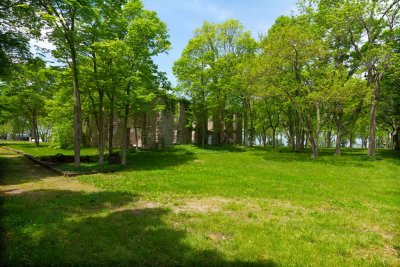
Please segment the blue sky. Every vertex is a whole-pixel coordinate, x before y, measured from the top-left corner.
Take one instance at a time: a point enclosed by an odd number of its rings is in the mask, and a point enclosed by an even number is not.
[[[257,38],[258,33],[266,33],[268,29],[274,22],[277,17],[281,15],[290,15],[292,11],[296,11],[296,0],[143,0],[145,8],[156,11],[160,19],[167,24],[169,31],[172,48],[167,54],[158,56],[155,60],[158,65],[160,70],[166,73],[173,86],[176,86],[176,79],[172,73],[172,67],[174,62],[178,59],[189,40],[193,35],[195,29],[200,27],[205,20],[216,23],[224,21],[228,19],[238,19],[244,26],[248,30],[252,32],[253,37]]]

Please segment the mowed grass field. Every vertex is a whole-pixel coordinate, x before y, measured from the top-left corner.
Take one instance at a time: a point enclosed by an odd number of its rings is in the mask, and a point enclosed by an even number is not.
[[[209,147],[203,149],[192,146],[176,146],[164,151],[130,151],[128,159],[128,167],[111,174],[86,175],[75,178],[58,177],[41,167],[32,167],[27,159],[0,149],[0,187],[2,191],[1,224],[2,237],[1,264],[6,265],[128,265],[153,266],[400,266],[400,154],[387,150],[379,150],[376,159],[371,160],[364,156],[367,151],[356,149],[345,149],[340,157],[333,156],[333,150],[323,148],[319,160],[311,160],[308,152],[296,153],[286,148],[267,149],[232,147]],[[37,155],[57,153],[44,146],[36,151],[27,144],[4,144]]]

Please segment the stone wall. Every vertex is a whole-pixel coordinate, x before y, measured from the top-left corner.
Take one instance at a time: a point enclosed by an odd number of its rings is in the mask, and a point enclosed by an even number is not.
[[[136,114],[128,122],[128,143],[131,147],[152,148],[162,148],[174,144],[187,144],[191,142],[191,127],[189,127],[188,114],[188,102],[183,100],[181,101],[173,101],[160,98],[147,107],[146,111]],[[96,146],[98,142],[98,132],[96,123],[94,117],[90,116],[85,122],[84,127],[84,145]],[[122,121],[118,116],[114,116],[114,124],[113,147],[122,147],[122,136],[123,132],[122,125]],[[105,113],[104,132],[105,145],[108,146],[108,118]],[[163,106],[161,110],[156,110],[156,106]]]

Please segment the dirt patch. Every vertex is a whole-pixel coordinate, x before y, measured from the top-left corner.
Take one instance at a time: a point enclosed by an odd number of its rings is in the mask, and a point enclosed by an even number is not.
[[[210,233],[207,235],[208,239],[209,239],[213,241],[223,241],[227,240],[227,237],[222,233]]]
[[[386,244],[382,247],[380,247],[374,246],[357,250],[356,254],[358,257],[365,258],[387,258],[385,259],[392,258],[397,259],[395,263],[393,261],[393,266],[399,266],[400,262],[398,255],[399,255],[397,250],[392,246],[388,244]],[[392,265],[392,264],[388,264],[391,265]]]
[[[221,211],[224,205],[228,203],[230,203],[231,200],[223,198],[215,197],[212,197],[208,198],[201,198],[185,199],[183,204],[181,205],[173,206],[169,207],[176,213],[186,212],[209,213],[217,212]]]

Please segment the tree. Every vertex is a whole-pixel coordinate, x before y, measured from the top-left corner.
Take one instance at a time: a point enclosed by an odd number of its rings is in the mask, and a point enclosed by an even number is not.
[[[340,155],[341,153],[342,140],[345,135],[353,133],[353,130],[360,114],[365,106],[366,100],[368,93],[368,88],[365,81],[358,78],[349,77],[347,71],[343,65],[338,65],[337,68],[332,67],[326,72],[326,80],[324,88],[324,96],[323,100],[333,122],[336,127],[336,144],[335,155]]]
[[[37,37],[39,34],[39,24],[33,8],[28,5],[29,1],[23,0],[2,0],[0,3],[0,79],[5,80],[10,77],[13,67],[17,64],[25,62],[31,57],[29,49],[29,37]]]
[[[89,2],[85,0],[76,1],[62,0],[38,0],[33,3],[41,9],[41,17],[51,31],[49,35],[49,40],[53,42],[57,49],[54,54],[58,59],[68,64],[72,71],[73,96],[74,110],[74,121],[73,125],[74,133],[74,158],[75,166],[80,166],[80,150],[82,135],[82,117],[79,80],[78,65],[78,50],[81,43],[77,38],[78,31],[77,27],[82,19],[83,20],[89,9]]]
[[[370,89],[370,110],[369,131],[368,156],[375,156],[376,129],[377,125],[376,120],[377,109],[379,101],[381,89],[381,82],[384,75],[388,68],[391,64],[393,52],[393,47],[388,46],[385,40],[385,33],[389,31],[393,32],[399,25],[400,21],[400,0],[368,0],[362,1],[350,0],[342,1],[320,0],[313,0],[311,1],[302,1],[302,3],[309,2],[309,7],[316,6],[321,15],[325,18],[329,26],[328,30],[335,32],[340,32],[348,36],[347,40],[351,46],[351,51],[350,58],[346,59],[356,68],[361,68],[364,70],[367,82]]]
[[[264,73],[273,73],[275,79],[269,79],[277,89],[278,87],[290,102],[295,112],[295,122],[298,124],[296,128],[296,143],[302,145],[300,129],[304,129],[310,143],[312,154],[312,158],[318,158],[318,152],[317,148],[320,131],[320,125],[321,83],[324,72],[324,61],[326,54],[326,48],[321,38],[309,22],[305,17],[280,17],[269,31],[267,36],[263,41],[263,59],[270,64],[265,65],[269,69]]]
[[[237,84],[233,78],[237,71],[236,67],[246,55],[253,53],[256,45],[255,41],[251,37],[249,32],[245,31],[242,25],[237,20],[229,20],[219,24],[213,24],[206,21],[201,28],[196,30],[194,36],[189,42],[179,60],[175,62],[173,69],[178,78],[181,88],[187,92],[193,101],[193,120],[196,125],[198,143],[205,144],[207,141],[207,126],[209,117],[213,118],[213,142],[216,144],[227,142],[227,123],[231,115],[232,111],[236,110],[237,103],[243,102],[237,89]],[[248,103],[246,101],[244,110],[246,111],[248,107]]]
[[[38,146],[40,137],[39,130],[39,119],[46,115],[44,107],[45,103],[45,99],[49,97],[49,90],[53,82],[50,71],[46,69],[44,61],[40,58],[30,59],[27,64],[20,65],[18,72],[15,73],[13,79],[9,82],[5,93],[10,101],[11,111],[14,115],[19,114],[26,118],[30,123],[32,136],[34,137],[36,146]]]

